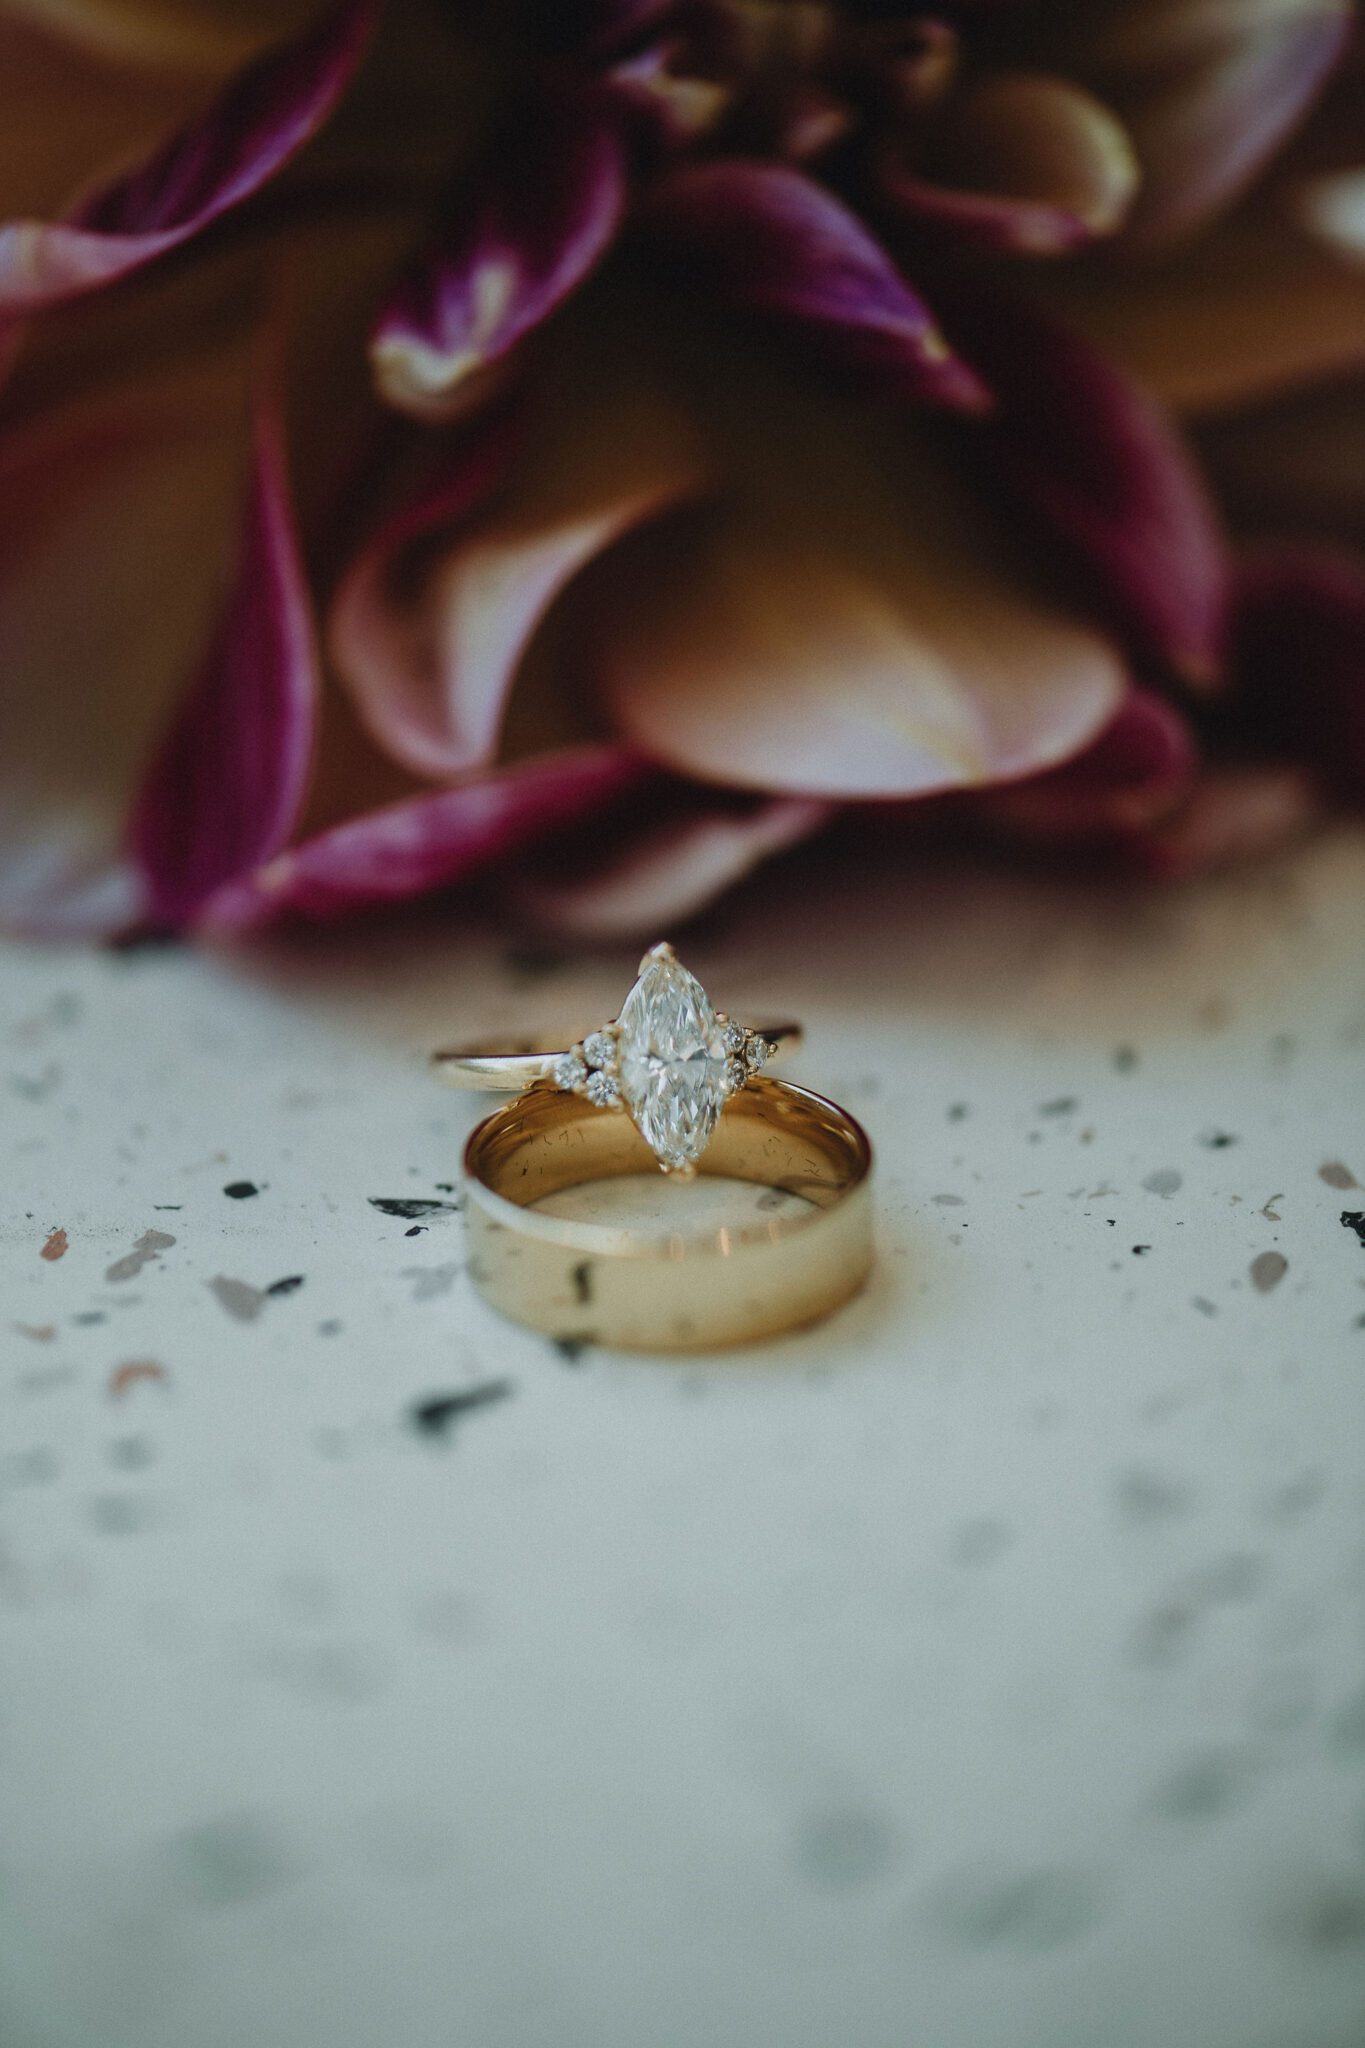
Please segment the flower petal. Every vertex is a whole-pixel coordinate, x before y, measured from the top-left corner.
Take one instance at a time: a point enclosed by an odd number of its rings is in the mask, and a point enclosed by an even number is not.
[[[206,908],[204,924],[223,931],[263,924],[280,917],[331,919],[400,902],[455,885],[511,853],[596,813],[599,807],[624,793],[648,771],[619,749],[599,747],[520,763],[496,774],[406,800],[332,828],[286,852],[249,879],[227,886]]]
[[[883,152],[878,159],[879,185],[887,197],[916,221],[953,230],[955,236],[1024,255],[1062,254],[1119,227],[1138,187],[1138,165],[1124,127],[1105,105],[1075,84],[1047,76],[1007,72],[982,80],[952,108],[943,128],[952,145],[909,167],[900,151]]]
[[[1065,14],[1051,35],[1070,57],[1069,67],[1122,112],[1143,169],[1143,188],[1131,221],[1131,231],[1149,240],[1186,234],[1236,199],[1310,108],[1347,43],[1352,10],[1347,0],[1144,0],[1140,6],[1094,8],[1079,19]]]
[[[975,372],[953,352],[931,311],[902,278],[890,256],[845,206],[812,179],[786,166],[725,159],[681,168],[662,180],[643,209],[642,232],[651,258],[666,277],[675,276],[778,332],[821,365],[856,377],[858,388],[870,396],[918,399],[957,409],[982,410],[990,395]]]
[[[1343,801],[1365,804],[1365,558],[1326,548],[1266,548],[1250,557],[1244,569],[1236,635],[1240,689],[1228,711],[1246,740],[1272,753],[1308,764]]]
[[[494,366],[583,283],[611,247],[623,218],[628,189],[628,163],[621,128],[601,99],[565,94],[523,112],[513,132],[503,133],[484,169],[482,187],[462,203],[453,235],[401,288],[379,320],[370,345],[379,390],[393,405],[420,417],[447,417],[463,407],[474,379]]]
[[[1225,543],[1210,494],[1186,445],[1159,406],[1079,338],[1019,305],[965,301],[954,310],[954,323],[997,391],[999,406],[980,436],[993,476],[1072,551],[1103,614],[1133,638],[1139,651],[1195,684],[1212,682],[1220,671],[1224,649],[1228,576]]]
[[[145,386],[115,385],[21,425],[0,430],[0,918],[29,930],[120,925],[142,910],[141,888],[123,849],[128,804],[155,737],[195,667],[220,600],[241,489],[248,414],[247,374],[237,353],[163,374]]]
[[[145,881],[149,916],[172,927],[191,922],[214,891],[282,851],[295,825],[305,794],[312,756],[318,689],[311,606],[292,526],[277,427],[265,420],[257,428],[254,462],[234,580],[196,681],[155,759],[133,814],[130,845]]]
[[[740,802],[685,785],[671,807],[665,793],[649,792],[649,816],[635,831],[623,826],[618,843],[604,859],[599,844],[585,849],[580,867],[561,856],[552,868],[538,865],[511,885],[512,900],[531,920],[563,937],[593,943],[640,937],[681,925],[764,862],[818,832],[836,813],[832,805],[792,798]]]
[[[253,195],[316,131],[342,95],[364,52],[373,19],[373,0],[344,0],[298,41],[266,53],[228,86],[204,117],[160,148],[136,170],[92,195],[56,224],[22,221],[0,228],[0,314],[24,316],[119,279],[174,248]]]
[[[1300,767],[1279,764],[1227,766],[1208,771],[1199,778],[1188,800],[1156,828],[1132,832],[1119,849],[1130,865],[1161,879],[1174,881],[1274,854],[1303,836],[1324,814],[1316,781]]]
[[[1171,704],[1147,690],[1133,689],[1111,722],[1090,746],[1058,769],[1014,785],[966,799],[982,823],[1037,844],[1112,846],[1118,836],[1134,832],[1170,814],[1192,785],[1198,762],[1194,738],[1186,721]]]
[[[1162,259],[1064,279],[1050,272],[1048,282],[1056,302],[1104,354],[1125,367],[1171,406],[1190,414],[1211,413],[1347,370],[1365,362],[1365,266],[1330,249],[1295,221],[1267,209],[1226,222],[1217,233]]]
[[[834,797],[910,795],[1021,777],[1061,761],[1088,743],[1112,716],[1125,691],[1123,664],[1111,646],[1045,591],[1009,529],[965,483],[950,455],[911,433],[903,415],[835,402],[814,388],[784,386],[762,361],[734,396],[736,504],[679,520],[626,546],[596,572],[592,631],[606,698],[622,729],[649,755],[710,782]]]
[[[240,66],[264,44],[292,32],[318,13],[317,0],[196,0],[188,7],[183,0],[7,0],[7,7],[48,32],[121,67],[138,65],[217,75]]]
[[[504,709],[523,654],[554,600],[585,564],[627,531],[701,488],[705,473],[698,447],[684,421],[644,386],[628,386],[623,374],[613,382],[541,395],[516,432],[494,420],[465,441],[441,485],[380,532],[344,579],[335,599],[328,644],[368,729],[399,760],[419,774],[442,777],[488,762],[496,749]]]
[[[1301,214],[1307,225],[1325,241],[1339,250],[1358,259],[1365,259],[1365,169],[1352,169],[1322,176],[1310,182],[1301,196]]]

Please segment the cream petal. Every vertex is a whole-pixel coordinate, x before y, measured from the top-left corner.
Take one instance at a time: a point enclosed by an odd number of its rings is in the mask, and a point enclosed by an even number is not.
[[[1300,201],[1301,215],[1308,227],[1332,247],[1365,262],[1365,169],[1354,169],[1315,179],[1305,188]]]
[[[763,355],[710,360],[714,422],[734,495],[722,506],[677,520],[623,549],[597,572],[589,633],[610,714],[645,753],[710,782],[832,797],[909,795],[1023,776],[1067,758],[1106,724],[1125,690],[1124,666],[1113,645],[1045,589],[1010,524],[965,483],[954,447],[895,411],[843,402],[814,384],[782,375]]]
[[[930,157],[925,165],[907,171],[892,154],[880,159],[883,190],[912,217],[1000,249],[1026,255],[1060,254],[1119,227],[1140,182],[1137,160],[1123,125],[1103,103],[1071,82],[1043,75],[1006,72],[979,82],[950,113],[944,125],[952,152]]]
[[[524,653],[555,598],[584,566],[626,532],[701,489],[706,471],[697,440],[684,418],[653,389],[619,373],[548,390],[511,435],[498,423],[465,441],[435,490],[380,532],[343,580],[334,602],[329,639],[333,657],[368,729],[398,760],[419,774],[441,777],[487,762],[495,753],[505,706]]]
[[[26,423],[0,426],[0,871],[0,919],[23,928],[124,921],[139,906],[123,850],[127,806],[147,757],[198,658],[218,606],[239,512],[249,408],[248,377],[238,354],[196,364],[153,384],[111,386]]]
[[[1365,265],[1334,253],[1292,220],[1266,211],[1228,222],[1215,234],[1164,257],[1064,280],[1048,274],[1057,305],[1098,346],[1174,407],[1194,415],[1246,404],[1284,389],[1341,373],[1365,361]]]

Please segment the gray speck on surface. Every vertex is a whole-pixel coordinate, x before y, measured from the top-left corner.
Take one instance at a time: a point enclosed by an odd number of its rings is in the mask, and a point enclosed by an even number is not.
[[[1324,1958],[1346,1951],[1365,1948],[1365,1887],[1355,1875],[1322,1871],[1298,1876],[1289,1881],[1268,1915],[1270,1931],[1286,1944]]]
[[[1341,1161],[1329,1161],[1323,1163],[1318,1170],[1319,1177],[1327,1186],[1340,1191],[1347,1191],[1356,1189],[1361,1185],[1349,1168]]]
[[[1249,1754],[1230,1748],[1217,1748],[1197,1753],[1173,1769],[1155,1788],[1149,1802],[1150,1811],[1163,1820],[1206,1823],[1217,1819],[1242,1802],[1256,1780],[1256,1763]]]
[[[1006,1946],[1024,1952],[1045,1952],[1072,1942],[1088,1931],[1101,1915],[1101,1887],[1091,1872],[1059,1866],[1015,1873],[958,1872],[948,1878],[934,1902],[934,1916],[947,1933],[962,1944],[980,1947]]]
[[[1306,1467],[1282,1485],[1272,1490],[1265,1498],[1262,1511],[1267,1520],[1284,1524],[1297,1522],[1313,1511],[1321,1502],[1327,1492],[1327,1473],[1320,1467]]]
[[[146,1526],[148,1518],[145,1506],[136,1496],[125,1494],[108,1494],[94,1497],[90,1503],[90,1520],[97,1533],[105,1535],[126,1535],[138,1533]]]
[[[1148,1467],[1130,1467],[1119,1474],[1115,1488],[1116,1507],[1122,1520],[1132,1526],[1147,1525],[1184,1516],[1190,1512],[1194,1498],[1192,1488],[1184,1481]]]
[[[259,1315],[268,1298],[267,1292],[237,1279],[219,1275],[204,1283],[228,1314],[236,1320],[243,1322],[253,1322]]]
[[[1365,1686],[1344,1702],[1333,1717],[1330,1724],[1328,1737],[1330,1745],[1345,1758],[1354,1763],[1365,1765]]]
[[[258,1814],[244,1813],[222,1816],[195,1825],[169,1838],[163,1848],[167,1876],[174,1892],[194,1908],[218,1909],[246,1903],[275,1892],[296,1879],[300,1874],[292,1859],[286,1856],[274,1833]]]
[[[1254,1288],[1261,1293],[1269,1293],[1279,1284],[1288,1269],[1288,1259],[1278,1251],[1266,1251],[1257,1255],[1250,1264],[1249,1273]]]
[[[1194,1308],[1207,1317],[1212,1318],[1217,1316],[1218,1312],[1217,1306],[1205,1297],[1201,1296],[1191,1297],[1191,1304]]]
[[[1155,1170],[1147,1175],[1142,1182],[1144,1190],[1168,1199],[1183,1187],[1183,1174],[1176,1169],[1167,1167]]]
[[[117,1284],[135,1278],[150,1261],[158,1259],[162,1252],[174,1246],[178,1240],[172,1235],[156,1229],[149,1229],[136,1240],[133,1249],[108,1267],[105,1275],[106,1281]]]
[[[460,1271],[459,1263],[452,1262],[431,1267],[412,1266],[402,1269],[402,1277],[413,1282],[410,1300],[419,1303],[438,1298],[449,1293]]]
[[[40,1485],[50,1483],[57,1478],[60,1467],[55,1452],[45,1444],[9,1454],[0,1468],[0,1477],[8,1486]]]
[[[1268,1579],[1268,1565],[1263,1555],[1252,1552],[1230,1552],[1195,1571],[1189,1579],[1189,1589],[1194,1598],[1208,1605],[1234,1604],[1254,1598],[1264,1590]]]
[[[952,1207],[965,1206],[964,1198],[951,1193],[940,1193],[931,1197],[932,1202],[937,1206]]]
[[[131,1435],[113,1439],[107,1447],[107,1456],[110,1464],[117,1469],[132,1471],[144,1469],[154,1461],[156,1453],[154,1444],[144,1436]]]
[[[1010,1547],[1012,1532],[1007,1523],[997,1517],[978,1517],[962,1523],[953,1533],[950,1545],[950,1555],[954,1564],[969,1567],[978,1567],[992,1563]]]
[[[1188,1601],[1169,1599],[1160,1603],[1139,1619],[1130,1641],[1130,1654],[1134,1662],[1151,1667],[1167,1667],[1176,1664],[1187,1651],[1198,1621],[1198,1609]]]
[[[833,1891],[849,1891],[871,1884],[889,1872],[899,1859],[896,1832],[874,1812],[858,1808],[830,1808],[809,1813],[798,1825],[794,1854],[797,1867],[818,1888]]]
[[[1040,1116],[1057,1117],[1073,1114],[1079,1106],[1077,1097],[1069,1095],[1055,1098],[1039,1105],[1037,1112]]]
[[[1139,1064],[1139,1055],[1136,1049],[1130,1045],[1121,1045],[1115,1049],[1112,1058],[1112,1063],[1116,1073],[1129,1074],[1135,1071]]]

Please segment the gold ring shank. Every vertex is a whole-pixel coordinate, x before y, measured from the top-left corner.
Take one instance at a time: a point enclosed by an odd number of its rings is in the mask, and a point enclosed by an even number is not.
[[[469,1045],[440,1050],[431,1055],[434,1072],[449,1085],[460,1089],[512,1093],[519,1093],[545,1078],[566,1049],[563,1045],[548,1045],[535,1038],[513,1045],[477,1042]],[[804,1035],[799,1024],[785,1022],[751,1027],[774,1047],[774,1060],[798,1048]]]
[[[563,1189],[628,1174],[657,1174],[657,1160],[626,1114],[599,1110],[580,1098],[542,1087],[493,1113],[472,1134],[465,1153],[467,1230],[471,1276],[483,1297],[500,1313],[560,1340],[641,1350],[690,1351],[745,1343],[816,1321],[854,1295],[866,1279],[872,1255],[869,1141],[859,1125],[837,1106],[806,1090],[763,1076],[729,1098],[700,1163],[700,1172],[773,1187],[805,1198],[726,1228],[658,1233],[572,1220],[540,1212],[530,1206]]]

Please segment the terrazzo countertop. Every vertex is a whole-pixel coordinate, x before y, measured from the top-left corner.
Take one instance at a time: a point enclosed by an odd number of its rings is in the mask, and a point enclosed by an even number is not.
[[[1365,2034],[1365,839],[1339,836],[1281,867],[1155,896],[906,866],[838,882],[811,866],[755,889],[681,947],[716,999],[740,1015],[803,1014],[810,1033],[795,1076],[846,1101],[877,1142],[880,1258],[868,1292],[830,1323],[748,1354],[673,1363],[556,1346],[495,1319],[463,1274],[456,1161],[479,1105],[433,1086],[423,1054],[452,1034],[611,1014],[635,960],[529,954],[439,919],[232,957],[163,950],[0,954],[0,2039],[6,2048],[1011,2048],[1358,2048]]]

